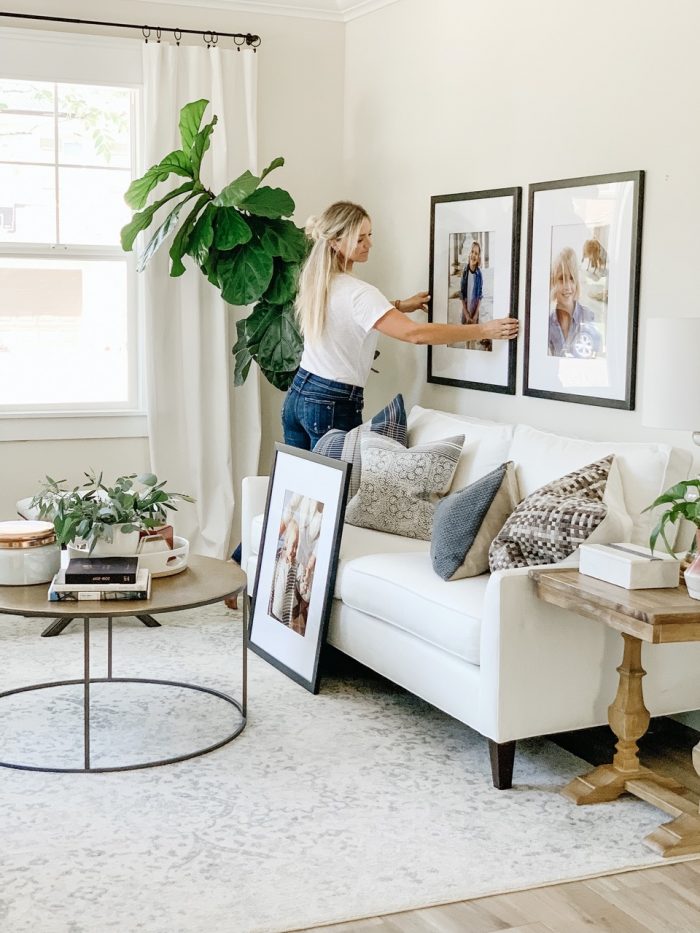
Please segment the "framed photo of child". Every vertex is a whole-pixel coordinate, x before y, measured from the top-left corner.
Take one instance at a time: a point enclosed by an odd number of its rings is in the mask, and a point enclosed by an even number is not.
[[[330,614],[351,464],[277,443],[275,448],[254,585],[251,592],[252,604],[249,631],[250,648],[311,692],[317,694],[319,687],[319,660]]]
[[[523,391],[524,395],[630,410],[634,410],[644,172],[629,172],[540,183],[529,186],[529,212]]]
[[[521,188],[510,188],[431,197],[430,305],[429,318],[433,322],[458,324],[479,324],[501,317],[517,317]],[[444,346],[428,346],[428,382],[515,395],[516,341],[471,340]]]

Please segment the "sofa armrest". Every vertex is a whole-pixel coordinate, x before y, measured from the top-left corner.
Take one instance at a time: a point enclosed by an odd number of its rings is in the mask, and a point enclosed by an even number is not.
[[[250,538],[252,519],[265,511],[269,481],[269,476],[252,476],[243,478],[242,485],[241,514],[242,546],[242,559],[241,566],[245,569],[248,565],[249,559],[251,555]]]

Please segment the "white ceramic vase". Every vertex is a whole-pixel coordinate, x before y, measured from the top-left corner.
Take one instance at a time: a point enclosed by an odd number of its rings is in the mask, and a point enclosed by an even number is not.
[[[111,542],[101,537],[97,540],[89,556],[94,557],[129,556],[137,554],[140,538],[138,529],[127,532],[122,531],[122,526],[117,525],[113,527]],[[87,542],[76,542],[68,547],[70,557],[87,556],[89,549]]]
[[[700,529],[696,533],[696,556],[692,563],[684,573],[684,577],[686,584],[689,596],[700,601]]]

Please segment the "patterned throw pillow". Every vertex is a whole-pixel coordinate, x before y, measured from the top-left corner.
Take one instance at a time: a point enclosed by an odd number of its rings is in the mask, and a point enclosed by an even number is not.
[[[451,494],[438,503],[434,516],[430,551],[433,568],[442,579],[449,581],[482,574],[489,570],[489,547],[519,502],[518,486],[513,461],[508,461],[465,488]]]
[[[322,436],[313,448],[316,453],[347,462],[351,464],[348,498],[354,496],[359,489],[361,473],[361,437],[370,432],[394,439],[405,448],[407,441],[407,419],[402,395],[400,393],[369,421],[347,432],[333,428]]]
[[[491,571],[544,564],[555,563],[568,557],[605,519],[608,509],[602,499],[614,457],[610,456],[572,472],[538,489],[520,503],[492,543],[489,553],[489,565]]]
[[[461,435],[407,449],[395,441],[370,433],[362,435],[362,473],[359,489],[347,506],[345,518],[348,523],[358,526],[430,541],[436,501],[448,492],[465,438]]]

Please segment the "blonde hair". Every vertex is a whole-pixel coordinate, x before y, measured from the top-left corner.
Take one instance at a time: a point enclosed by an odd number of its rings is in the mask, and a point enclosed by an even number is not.
[[[345,201],[332,203],[320,216],[309,218],[306,225],[306,233],[314,242],[300,275],[295,308],[297,319],[306,340],[315,341],[321,336],[325,325],[329,292],[333,275],[345,271],[347,261],[332,245],[342,238],[345,256],[354,251],[358,242],[362,223],[370,217],[360,205]]]
[[[564,247],[552,263],[550,279],[550,300],[555,301],[555,289],[559,280],[563,283],[568,277],[572,280],[575,286],[575,293],[574,297],[577,301],[580,296],[580,283],[578,263],[577,257],[575,251],[570,247]]]

